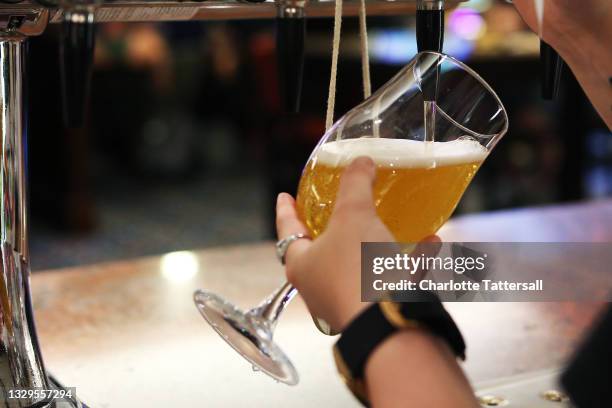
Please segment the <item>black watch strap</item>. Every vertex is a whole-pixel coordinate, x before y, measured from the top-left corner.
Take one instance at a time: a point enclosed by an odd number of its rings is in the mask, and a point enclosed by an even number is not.
[[[344,378],[348,374],[352,379],[359,380],[363,378],[365,364],[372,351],[389,336],[398,330],[414,328],[420,328],[445,340],[456,356],[465,360],[465,344],[462,336],[458,328],[435,294],[428,292],[419,293],[423,301],[406,303],[382,302],[370,306],[352,321],[345,329],[342,335],[335,345],[336,360],[341,359],[349,373],[342,373]]]

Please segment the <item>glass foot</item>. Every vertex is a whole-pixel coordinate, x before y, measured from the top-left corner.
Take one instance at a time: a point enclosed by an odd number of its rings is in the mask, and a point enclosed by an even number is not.
[[[194,301],[201,314],[217,333],[235,350],[253,365],[255,371],[260,370],[280,382],[290,385],[298,384],[299,379],[296,369],[282,350],[272,341],[273,329],[267,320],[261,316],[261,309],[257,308],[244,312],[217,295],[199,289],[194,295]]]
[[[78,399],[76,395],[71,396],[73,397],[66,397],[62,399],[51,400],[45,401],[40,401],[30,406],[32,407],[41,408],[88,408],[83,402]],[[48,383],[49,389],[58,390],[67,390],[54,376],[49,374],[47,378],[48,378]]]

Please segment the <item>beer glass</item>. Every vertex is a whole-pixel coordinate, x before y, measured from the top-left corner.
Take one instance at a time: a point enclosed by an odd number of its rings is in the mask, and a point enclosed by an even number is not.
[[[491,87],[474,71],[454,58],[436,52],[422,52],[372,96],[343,116],[324,135],[307,162],[298,188],[297,207],[299,215],[314,239],[324,231],[333,208],[341,174],[346,166],[356,157],[368,155],[377,166],[373,198],[379,216],[398,241],[415,243],[436,232],[451,215],[468,185],[487,156],[507,130],[508,120],[505,108]],[[292,385],[298,383],[298,374],[290,361],[272,339],[278,316],[297,291],[287,283],[256,307],[245,313],[215,294],[200,289],[193,295],[200,312],[224,340],[257,368],[279,381]],[[324,331],[324,326],[319,322],[318,327]]]

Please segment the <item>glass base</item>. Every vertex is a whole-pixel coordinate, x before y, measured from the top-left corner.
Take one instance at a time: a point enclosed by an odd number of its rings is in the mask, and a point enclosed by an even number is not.
[[[85,404],[76,397],[76,394],[71,397],[66,397],[63,399],[50,400],[44,401],[40,401],[30,406],[32,407],[41,408],[88,408]],[[48,374],[48,383],[49,389],[58,390],[68,390],[53,376]]]
[[[253,365],[254,371],[260,370],[280,382],[290,385],[298,384],[299,378],[297,372],[293,365],[282,350],[276,345],[272,339],[273,332],[269,322],[261,317],[258,307],[245,313],[219,296],[209,292],[199,290],[194,293],[194,301],[201,314],[217,333],[235,350]]]

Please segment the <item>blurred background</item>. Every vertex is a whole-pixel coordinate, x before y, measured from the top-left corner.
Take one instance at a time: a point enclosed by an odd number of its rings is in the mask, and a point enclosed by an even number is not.
[[[302,114],[283,115],[278,94],[273,20],[144,24],[99,24],[90,110],[85,130],[66,130],[61,123],[57,28],[51,25],[43,36],[31,39],[28,83],[30,99],[31,253],[33,270],[92,263],[174,251],[274,239],[273,221],[275,197],[280,190],[295,193],[302,166],[323,133],[331,53],[332,19],[308,19]],[[539,41],[528,29],[510,4],[491,0],[473,0],[446,14],[445,52],[466,62],[490,83],[506,106],[510,119],[510,130],[473,181],[456,214],[583,200],[612,196],[612,138],[604,123],[600,120],[568,69],[564,71],[560,98],[552,103],[541,98],[539,76]],[[373,89],[385,83],[417,52],[414,17],[369,17],[368,22]],[[358,18],[344,18],[338,80],[336,119],[362,100]]]

